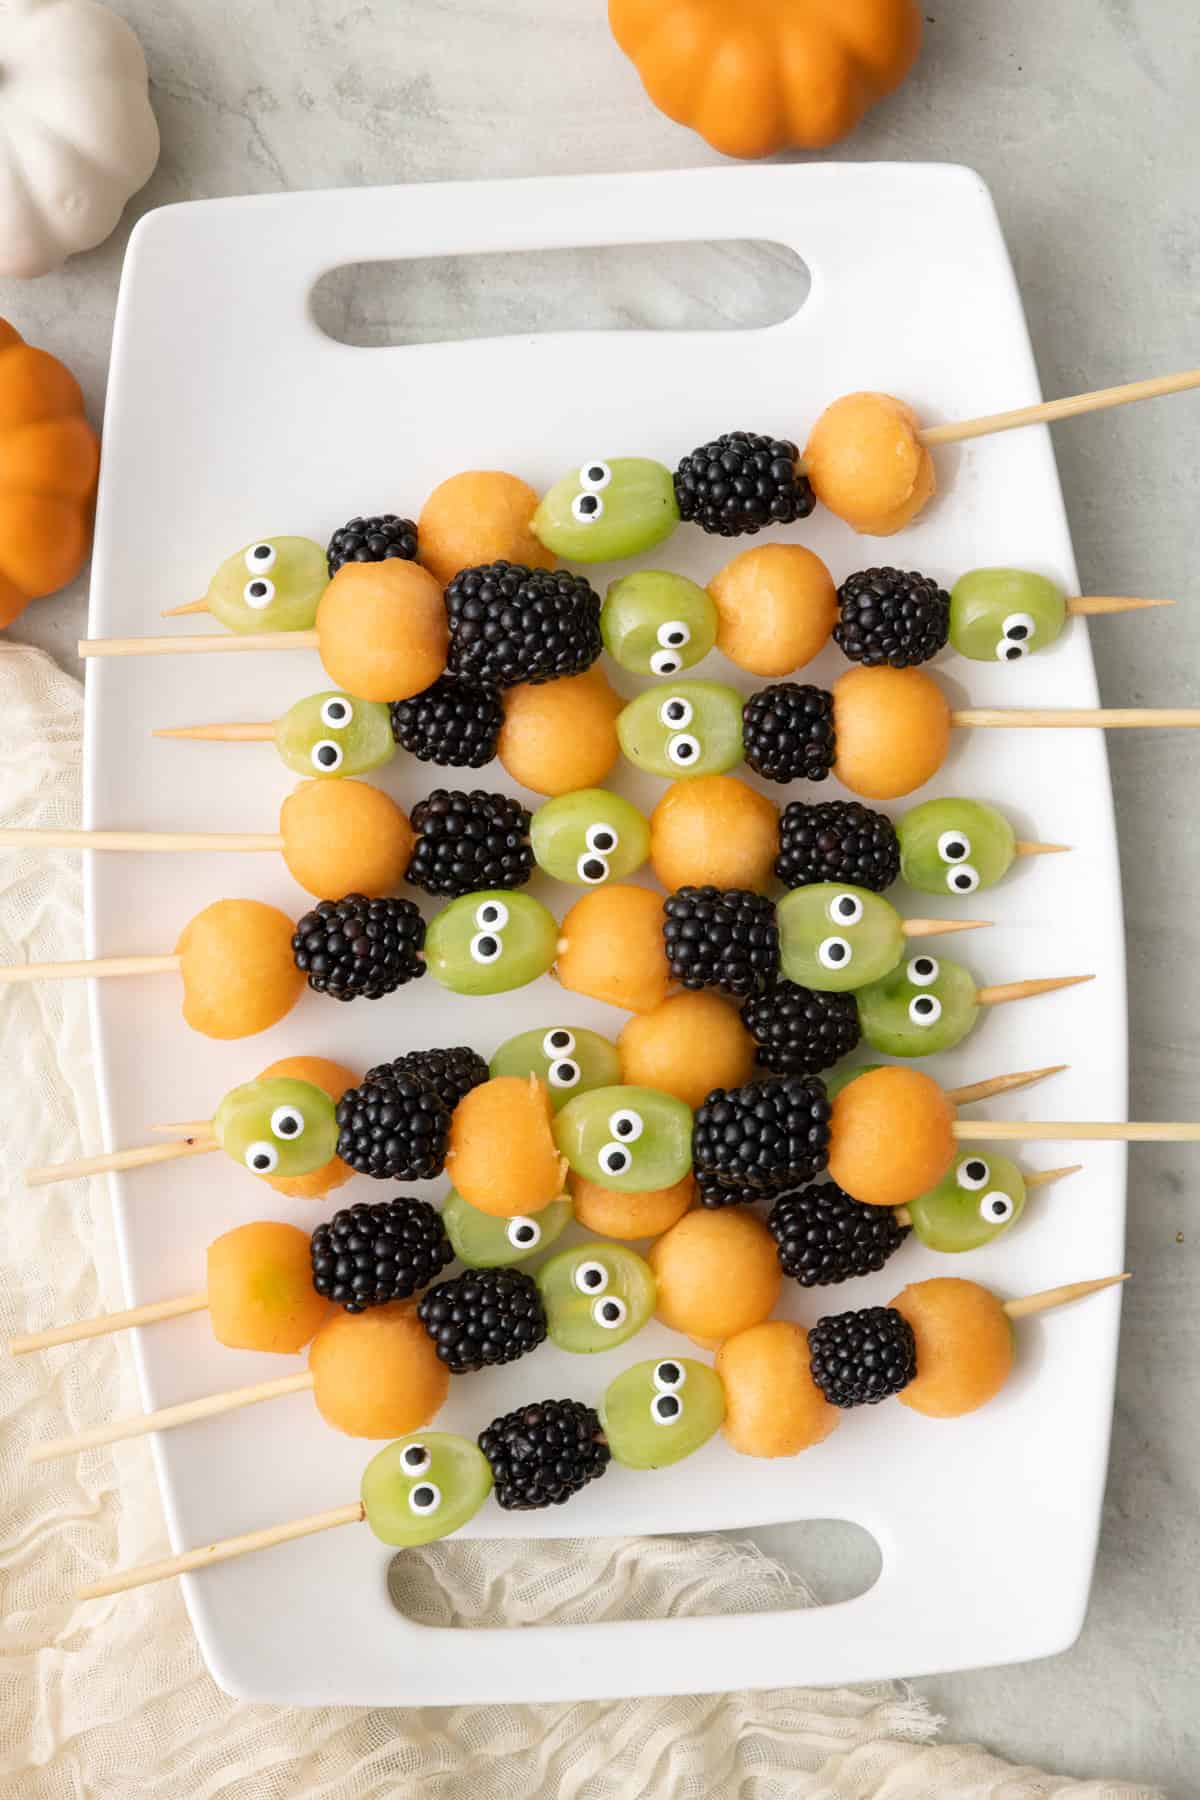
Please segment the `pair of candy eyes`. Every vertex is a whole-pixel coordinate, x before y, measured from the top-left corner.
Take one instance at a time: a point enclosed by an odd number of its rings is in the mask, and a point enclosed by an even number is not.
[[[1012,1218],[1015,1208],[1013,1198],[1003,1191],[996,1189],[984,1193],[979,1203],[979,1216],[988,1224],[1005,1224]],[[959,1164],[956,1170],[955,1179],[958,1186],[968,1192],[977,1192],[986,1187],[991,1178],[990,1166],[982,1159],[972,1158]]]
[[[626,1321],[628,1309],[624,1300],[607,1292],[611,1277],[608,1269],[599,1261],[584,1261],[577,1265],[573,1273],[573,1282],[579,1292],[592,1298],[591,1317],[602,1329],[615,1330]]]
[[[849,927],[857,925],[863,918],[865,910],[862,900],[855,894],[845,892],[834,895],[827,908],[827,916],[834,922]],[[845,937],[835,935],[821,941],[817,948],[817,957],[823,967],[833,970],[844,969],[853,959],[853,948]]]
[[[277,551],[268,543],[262,542],[253,546],[244,553],[244,563],[252,578],[244,585],[243,598],[246,604],[254,610],[261,610],[269,606],[276,593],[275,584],[264,576],[274,567],[277,560]]]
[[[320,711],[321,722],[329,729],[345,731],[353,721],[354,715],[353,708],[349,701],[340,697],[331,697],[324,702]],[[329,773],[340,767],[345,758],[342,746],[332,739],[321,739],[314,744],[310,753],[310,761],[320,772]]]
[[[996,647],[997,660],[1007,661],[1018,660],[1028,654],[1036,634],[1037,622],[1029,613],[1016,613],[1007,616],[1002,623],[1002,636]]]
[[[270,1128],[273,1136],[284,1142],[293,1142],[303,1134],[306,1122],[304,1116],[296,1107],[286,1104],[275,1109],[271,1115]],[[249,1145],[244,1154],[244,1161],[251,1171],[259,1175],[269,1175],[278,1167],[279,1155],[276,1145],[266,1140],[259,1140]]]
[[[439,1509],[442,1499],[440,1488],[434,1482],[424,1481],[411,1489],[408,1495],[409,1510],[418,1517],[428,1516]],[[432,1457],[425,1444],[410,1444],[402,1453],[401,1460],[405,1474],[415,1478],[424,1475],[432,1465]]]
[[[598,885],[607,880],[610,872],[609,856],[619,847],[620,839],[619,834],[613,826],[602,820],[589,825],[585,834],[586,849],[577,860],[576,869],[580,880],[589,885]]]
[[[664,700],[658,708],[658,720],[671,733],[666,744],[667,757],[678,766],[684,767],[694,762],[702,753],[702,745],[699,737],[685,729],[693,720],[694,708],[687,699],[677,694]],[[659,670],[659,674],[675,672]]]
[[[574,496],[571,505],[571,512],[576,522],[582,525],[597,523],[604,513],[604,503],[600,495],[612,482],[612,470],[605,462],[595,461],[585,464],[579,471],[579,480],[582,491]]]
[[[546,1033],[542,1041],[542,1051],[550,1060],[547,1078],[551,1086],[560,1090],[574,1087],[582,1079],[582,1071],[573,1054],[576,1046],[573,1034],[564,1028],[554,1028]]]
[[[627,1146],[641,1138],[644,1128],[644,1122],[640,1114],[631,1109],[620,1109],[609,1116],[608,1125],[610,1139],[600,1150],[598,1159],[601,1169],[612,1177],[626,1173],[632,1165],[632,1157]]]
[[[485,966],[494,963],[503,955],[502,933],[509,923],[509,912],[504,903],[497,901],[485,901],[475,910],[474,921],[477,929],[470,942],[469,951],[473,960]]]
[[[651,1378],[656,1391],[650,1403],[650,1413],[654,1424],[669,1425],[678,1423],[683,1414],[684,1406],[678,1392],[686,1383],[686,1371],[679,1363],[665,1360],[654,1367]]]
[[[956,894],[964,894],[976,891],[980,885],[980,877],[977,869],[966,860],[971,854],[971,843],[964,833],[948,830],[940,835],[937,846],[939,858],[949,867],[945,882],[949,891]]]

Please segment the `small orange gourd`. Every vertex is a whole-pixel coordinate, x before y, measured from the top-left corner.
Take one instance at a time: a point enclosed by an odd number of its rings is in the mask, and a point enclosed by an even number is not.
[[[62,363],[45,351],[27,345],[13,327],[0,318],[0,629],[9,625],[31,600],[56,591],[77,575],[89,550],[99,454],[97,438],[86,420],[80,385]]]
[[[698,131],[714,148],[732,157],[760,157],[788,147],[821,148],[841,139],[857,126],[867,109],[901,84],[914,63],[921,41],[922,15],[914,0],[608,0],[612,34],[635,65],[652,102],[669,117]]]

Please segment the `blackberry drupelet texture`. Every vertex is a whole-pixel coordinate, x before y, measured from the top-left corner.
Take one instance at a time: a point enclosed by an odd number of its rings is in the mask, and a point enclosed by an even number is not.
[[[411,1051],[389,1062],[369,1069],[364,1077],[364,1085],[382,1078],[407,1075],[414,1077],[432,1089],[451,1112],[471,1089],[489,1079],[488,1063],[477,1051],[465,1046]]]
[[[855,1049],[862,1035],[855,994],[817,992],[782,978],[763,993],[748,1000],[742,1011],[743,1022],[756,1044],[755,1061],[776,1076],[820,1074]]]
[[[822,1082],[814,1076],[757,1080],[735,1089],[714,1088],[696,1112],[693,1133],[693,1162],[697,1174],[711,1188],[716,1182],[733,1191],[771,1195],[808,1182],[827,1165],[831,1109]]]
[[[437,1210],[423,1199],[399,1197],[391,1201],[373,1204],[361,1203],[338,1211],[332,1219],[317,1226],[311,1237],[312,1280],[315,1291],[352,1313],[407,1298],[429,1284],[452,1260],[454,1253]]]
[[[664,901],[663,940],[673,978],[689,989],[714,988],[735,998],[758,993],[774,979],[779,967],[778,935],[773,902],[748,890],[706,887],[682,887]]]
[[[675,493],[681,519],[697,523],[705,532],[726,537],[754,534],[765,526],[787,524],[810,516],[816,500],[808,479],[795,471],[799,451],[793,442],[751,433],[733,431],[697,448],[680,462],[674,474]]]
[[[391,729],[396,744],[420,760],[448,767],[481,767],[495,759],[504,716],[499,690],[488,685],[444,675],[416,696],[390,704]]]
[[[843,1408],[877,1403],[902,1391],[917,1374],[915,1341],[910,1323],[894,1308],[875,1306],[824,1317],[808,1331],[811,1374],[830,1404]]]
[[[447,1149],[451,1113],[432,1088],[414,1074],[378,1073],[358,1087],[347,1089],[335,1110],[339,1133],[336,1153],[353,1169],[377,1179],[406,1180],[432,1179],[442,1172]]]
[[[416,560],[418,552],[417,528],[413,521],[391,514],[375,516],[356,516],[334,533],[327,548],[328,573],[331,579],[346,562],[379,562],[391,559]]]
[[[831,635],[849,659],[867,666],[889,665],[897,669],[923,663],[933,658],[948,641],[950,620],[950,597],[935,581],[916,572],[886,567],[864,570],[848,577],[838,590],[839,619]]]
[[[526,1406],[494,1419],[477,1440],[493,1472],[495,1501],[506,1510],[530,1510],[563,1503],[607,1469],[611,1453],[602,1438],[600,1418],[593,1408],[575,1400],[547,1400]]]
[[[584,578],[564,570],[549,572],[500,561],[460,571],[444,592],[450,631],[448,673],[500,687],[547,681],[584,672],[601,655],[600,598]]]
[[[426,973],[421,953],[425,935],[425,921],[413,901],[397,898],[368,898],[353,893],[337,901],[323,901],[299,920],[291,942],[295,965],[307,976],[309,988],[342,1001],[380,998]]]
[[[832,693],[814,685],[785,682],[768,685],[749,697],[743,708],[743,752],[746,763],[764,779],[784,783],[801,779],[817,783],[827,778],[834,764],[836,749]]]
[[[909,1233],[899,1224],[893,1208],[867,1205],[852,1198],[830,1180],[779,1197],[765,1221],[777,1243],[782,1271],[805,1287],[832,1285],[880,1270]]]
[[[407,872],[409,883],[431,894],[454,897],[491,888],[512,889],[528,882],[535,864],[529,840],[530,813],[518,800],[506,795],[479,790],[463,791],[436,789],[415,807],[410,818],[417,837]]]
[[[543,1342],[547,1334],[546,1316],[537,1285],[527,1273],[513,1267],[469,1270],[428,1290],[418,1303],[417,1313],[441,1360],[454,1375],[514,1361]]]
[[[784,809],[780,819],[779,852],[775,864],[776,877],[790,889],[823,882],[847,883],[882,893],[900,878],[900,851],[897,832],[890,818],[855,801],[833,801],[814,803],[793,800]]]

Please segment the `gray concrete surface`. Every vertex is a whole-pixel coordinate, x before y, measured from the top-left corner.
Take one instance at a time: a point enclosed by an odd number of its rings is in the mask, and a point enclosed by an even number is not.
[[[35,284],[0,283],[0,312],[72,362],[99,417],[121,255],[130,222],[147,207],[196,197],[325,185],[698,165],[719,160],[698,140],[655,115],[606,31],[601,0],[274,0],[120,0],[147,48],[164,148],[159,170],[109,244]],[[1200,362],[1200,16],[1192,0],[930,1],[926,48],[916,77],[838,153],[854,159],[949,159],[975,166],[992,187],[1013,252],[1047,393],[1063,393]],[[1051,1662],[923,1682],[952,1733],[1064,1772],[1155,1780],[1178,1798],[1200,1794],[1200,1528],[1200,1332],[1196,1323],[1200,1189],[1194,1153],[1170,1146],[1137,1151],[1132,1162],[1130,1264],[1117,1417],[1102,1546],[1090,1615],[1077,1647]],[[1199,703],[1200,396],[1171,400],[1058,428],[1056,443],[1086,591],[1178,595],[1174,615],[1109,621],[1095,636],[1105,697],[1112,704]],[[1200,739],[1127,735],[1112,743],[1129,924],[1134,1117],[1198,1115],[1200,955],[1200,836],[1195,821]],[[573,301],[587,324],[702,321],[747,299],[768,310],[787,289],[789,270],[769,258],[679,253],[625,267],[575,263],[556,284],[559,323]],[[328,300],[352,332],[382,335],[396,313],[413,336],[544,321],[520,280],[474,283],[433,275],[400,298],[380,287],[338,290]],[[13,631],[69,662],[84,614],[84,587],[34,607]],[[797,1533],[790,1550],[817,1587],[844,1588],[859,1551]]]

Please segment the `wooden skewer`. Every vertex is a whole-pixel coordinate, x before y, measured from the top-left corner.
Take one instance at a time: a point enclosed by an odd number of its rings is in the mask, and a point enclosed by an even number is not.
[[[1024,1184],[1027,1190],[1046,1186],[1081,1170],[1083,1165],[1077,1164],[1044,1171],[1033,1171],[1023,1175]],[[910,1226],[912,1222],[911,1209],[907,1206],[900,1206],[893,1209],[897,1223],[902,1226]]]
[[[1064,709],[977,708],[953,711],[950,716],[951,725],[958,727],[1003,729],[1008,728],[1092,728],[1115,729],[1153,728],[1192,728],[1200,726],[1200,708],[1094,708]]]
[[[205,1310],[209,1307],[207,1293],[202,1291],[91,1318],[37,1332],[18,1335],[7,1341],[8,1354],[15,1356],[27,1354],[60,1345],[78,1342]]]
[[[96,978],[133,976],[179,971],[182,960],[178,954],[168,955],[115,957],[69,962],[48,962],[0,966],[0,984],[19,984],[43,979]]]
[[[276,727],[270,722],[244,722],[171,728],[158,728],[151,733],[154,737],[164,739],[182,739],[227,742],[249,742],[272,741]]]
[[[1014,845],[1014,855],[1019,856],[1028,856],[1068,852],[1072,847],[1067,845],[1024,841],[1018,840]]]
[[[314,1376],[306,1370],[248,1386],[159,1409],[155,1412],[133,1415],[110,1421],[72,1436],[49,1440],[34,1447],[29,1454],[30,1463],[36,1464],[79,1453],[87,1449],[195,1422],[294,1393],[309,1390],[314,1386]]]
[[[148,1128],[154,1133],[194,1141],[213,1135],[213,1126],[211,1120],[186,1121],[154,1124]]]
[[[188,603],[184,603],[162,611],[160,616],[168,618],[207,612],[211,610],[206,596]]]
[[[1115,1275],[1063,1285],[1003,1303],[1003,1309],[1010,1319],[1020,1319],[1062,1307],[1088,1295],[1130,1280],[1130,1271]]]
[[[1148,379],[967,420],[923,429],[917,433],[919,440],[928,447],[972,439],[1033,425],[1052,422],[1200,387],[1200,369],[1193,369],[1166,376]]]
[[[230,653],[319,648],[319,633],[314,629],[300,631],[245,634],[227,633],[198,636],[170,636],[139,638],[80,640],[76,648],[82,658],[107,657],[157,656],[179,654]]]
[[[24,1172],[23,1181],[26,1188],[35,1188],[103,1173],[135,1168],[215,1151],[218,1147],[215,1137],[210,1136],[205,1139],[191,1142],[175,1141],[131,1148],[66,1162],[61,1164],[30,1168]]]
[[[1056,978],[1038,978],[984,987],[976,992],[976,1003],[982,1006],[992,1006],[1043,994],[1090,982],[1095,976],[1090,975]]]
[[[923,919],[906,919],[901,921],[902,934],[908,938],[917,938],[991,927],[991,921],[970,920]]]
[[[1084,1141],[1157,1142],[1200,1142],[1200,1122],[1111,1122],[1089,1121],[1054,1122],[994,1121],[955,1121],[952,1127],[954,1135],[961,1140]]]
[[[959,1088],[946,1091],[946,1097],[954,1106],[958,1107],[1004,1093],[1026,1088],[1066,1069],[1068,1065],[1062,1064],[1029,1071],[1019,1072],[997,1077]]]
[[[266,1548],[351,1523],[362,1523],[365,1519],[365,1508],[360,1500],[318,1514],[216,1542],[154,1563],[145,1564],[98,1581],[82,1585],[75,1592],[79,1600],[104,1597],[183,1574]]]
[[[1088,616],[1116,614],[1145,609],[1173,606],[1175,601],[1169,598],[1139,598],[1115,596],[1079,596],[1066,599],[1066,610],[1069,615]]]
[[[167,833],[97,830],[26,828],[0,829],[0,848],[29,846],[44,849],[56,848],[148,852],[248,852],[281,851],[285,841],[279,833]]]

